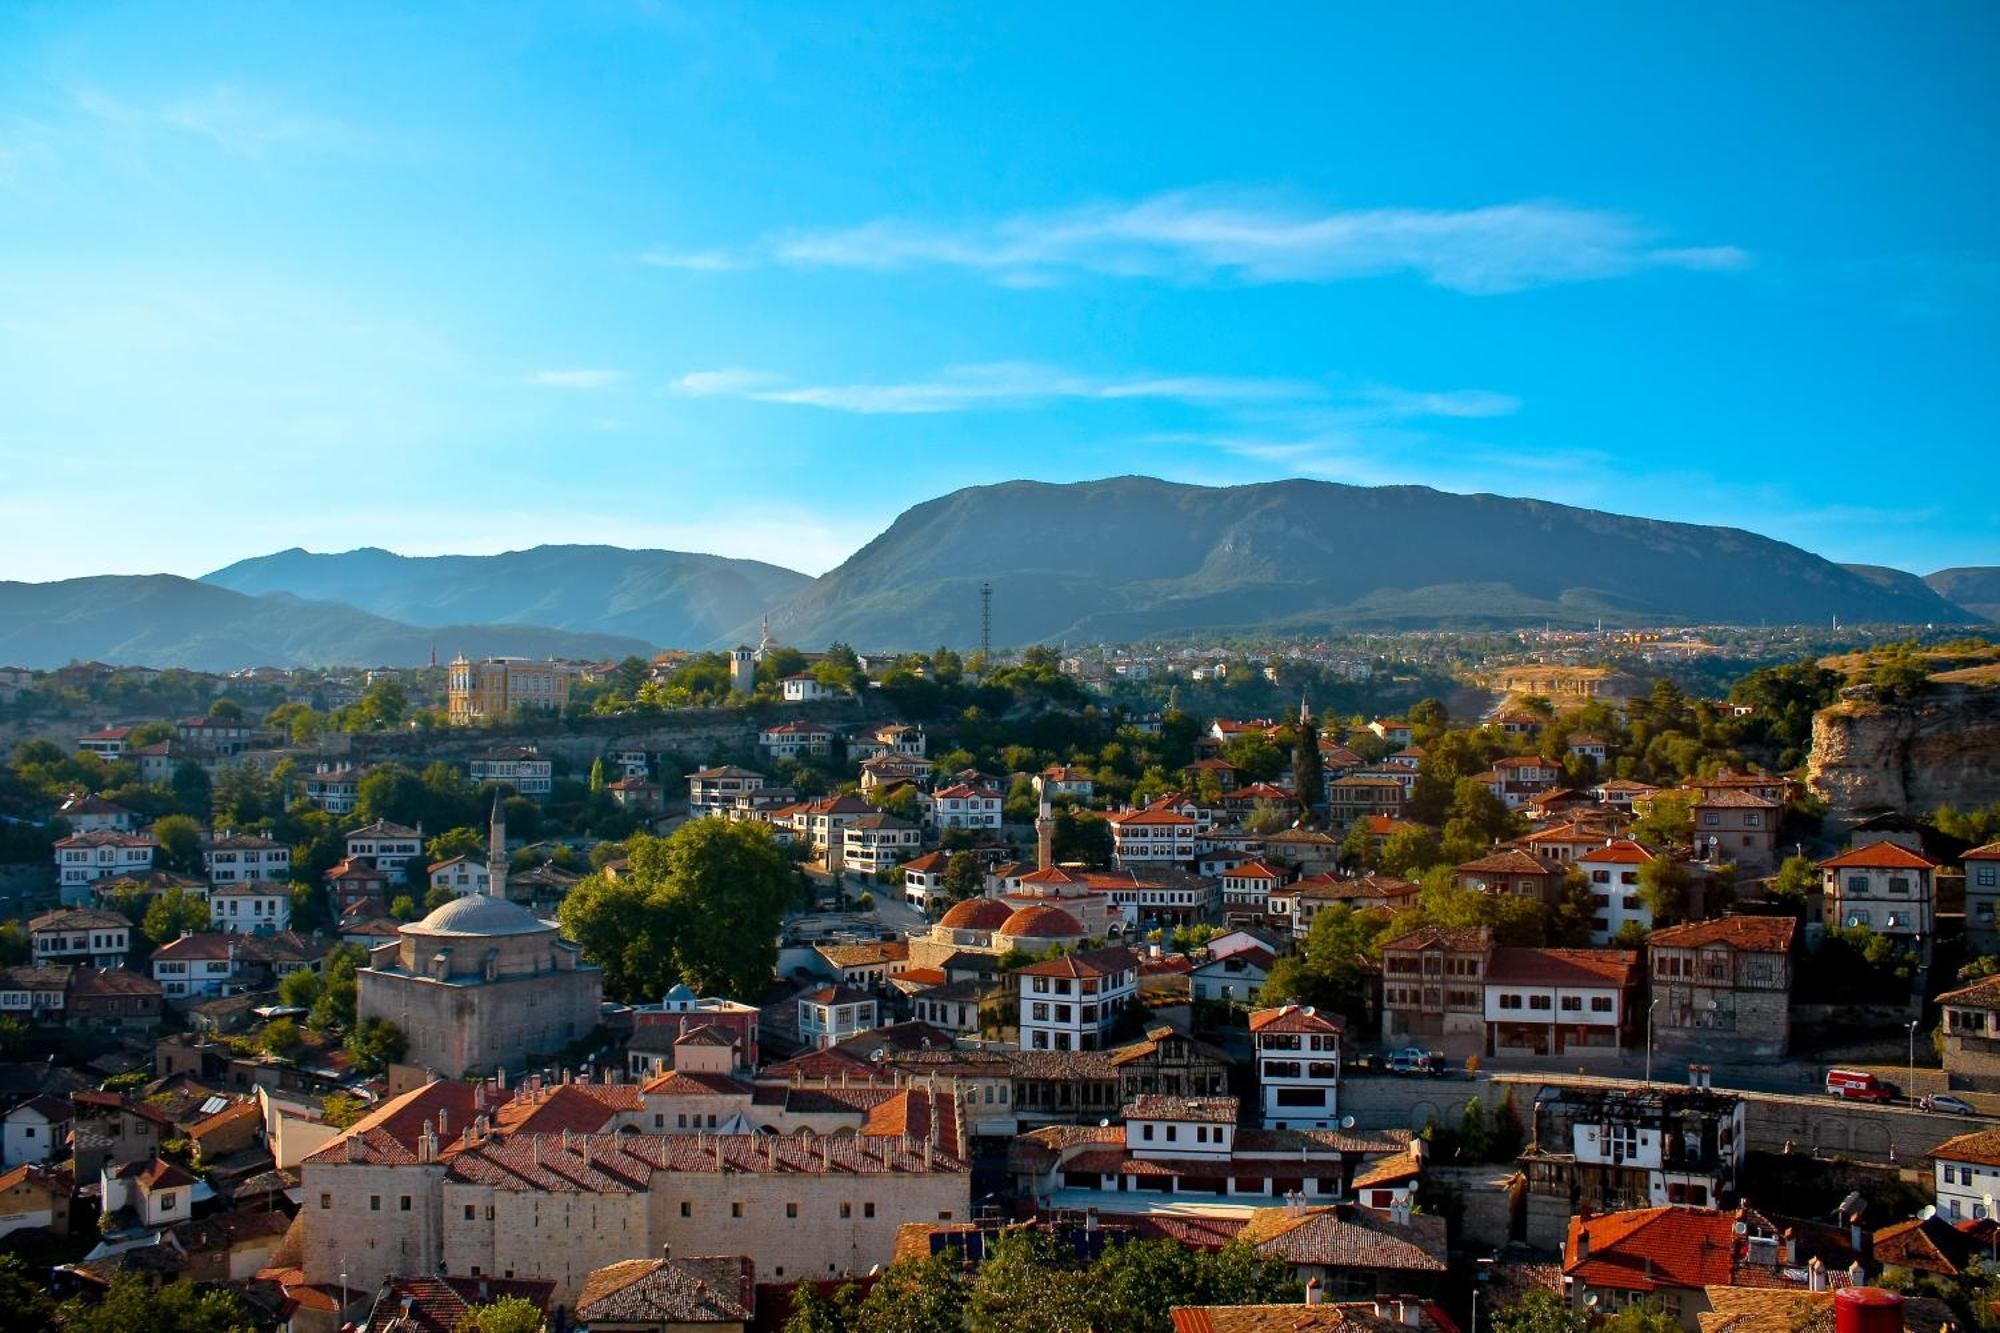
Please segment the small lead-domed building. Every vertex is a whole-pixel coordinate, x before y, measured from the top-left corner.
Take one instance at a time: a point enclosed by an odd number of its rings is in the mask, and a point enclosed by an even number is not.
[[[357,972],[357,1015],[393,1022],[407,1038],[405,1061],[453,1078],[469,1072],[524,1069],[531,1054],[551,1054],[589,1033],[598,1022],[602,995],[601,971],[582,961],[579,946],[561,937],[556,927],[506,898],[505,827],[497,803],[489,841],[488,892],[455,898],[419,921],[400,926],[397,941],[372,949],[368,965]]]

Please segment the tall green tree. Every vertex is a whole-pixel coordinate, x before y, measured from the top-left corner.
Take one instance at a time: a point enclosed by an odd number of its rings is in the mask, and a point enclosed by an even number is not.
[[[167,816],[155,822],[150,831],[159,846],[159,858],[163,867],[178,873],[192,875],[201,873],[204,867],[201,852],[202,828],[188,815],[177,814]]]
[[[636,835],[628,846],[629,872],[612,881],[599,872],[576,885],[558,909],[562,925],[590,959],[606,969],[606,990],[622,998],[654,997],[681,980],[703,993],[757,996],[771,980],[777,953],[776,939],[785,913],[797,900],[797,875],[783,851],[762,825],[696,819],[663,839]]]
[[[1301,822],[1304,827],[1313,827],[1316,822],[1315,807],[1323,800],[1324,770],[1320,747],[1320,723],[1318,717],[1308,714],[1303,716],[1296,730],[1293,759],[1293,769]]]

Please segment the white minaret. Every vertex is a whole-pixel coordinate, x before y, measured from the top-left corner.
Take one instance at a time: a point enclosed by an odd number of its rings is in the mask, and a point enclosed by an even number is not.
[[[490,820],[487,856],[487,867],[489,878],[488,895],[497,899],[505,899],[508,868],[504,814],[501,796],[495,793]]]
[[[1049,870],[1053,865],[1053,836],[1055,825],[1050,796],[1045,781],[1040,775],[1033,780],[1038,799],[1038,814],[1034,825],[1037,841],[1037,869]]]

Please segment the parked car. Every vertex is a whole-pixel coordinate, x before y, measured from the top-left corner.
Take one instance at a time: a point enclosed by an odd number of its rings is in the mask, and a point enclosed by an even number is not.
[[[1825,1090],[1830,1095],[1849,1100],[1883,1103],[1895,1100],[1900,1095],[1895,1086],[1868,1072],[1835,1068],[1828,1071],[1825,1078]]]
[[[1432,1072],[1434,1067],[1431,1053],[1420,1047],[1411,1046],[1391,1052],[1386,1058],[1386,1065],[1390,1072],[1398,1074],[1419,1074]]]
[[[1928,1111],[1964,1115],[1975,1115],[1979,1114],[1976,1108],[1963,1099],[1949,1094],[1929,1094],[1922,1099],[1921,1106]]]

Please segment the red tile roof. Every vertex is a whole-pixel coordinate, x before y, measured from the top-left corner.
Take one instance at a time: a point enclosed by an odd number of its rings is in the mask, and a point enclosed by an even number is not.
[[[1637,966],[1638,953],[1626,950],[1501,947],[1494,950],[1486,972],[1486,983],[1540,986],[1587,987],[1623,986],[1631,981]]]
[[[1896,843],[1883,841],[1847,852],[1819,863],[1821,869],[1934,869],[1937,863]]]
[[[1254,1011],[1249,1018],[1249,1030],[1253,1033],[1340,1033],[1344,1030],[1341,1023],[1322,1014],[1312,1007],[1287,1004],[1280,1007]]]
[[[1655,929],[1647,940],[1650,947],[1695,948],[1723,944],[1741,951],[1754,952],[1787,952],[1791,949],[1797,926],[1796,918],[1790,917],[1733,916]]]
[[[1137,968],[1138,958],[1132,951],[1121,946],[1073,954],[1016,969],[1015,975],[1072,978],[1099,977]]]
[[[1571,1217],[1563,1251],[1563,1275],[1594,1287],[1650,1293],[1661,1287],[1697,1288],[1735,1282],[1739,1240],[1734,1231],[1736,1213],[1668,1205],[1595,1216]]]

